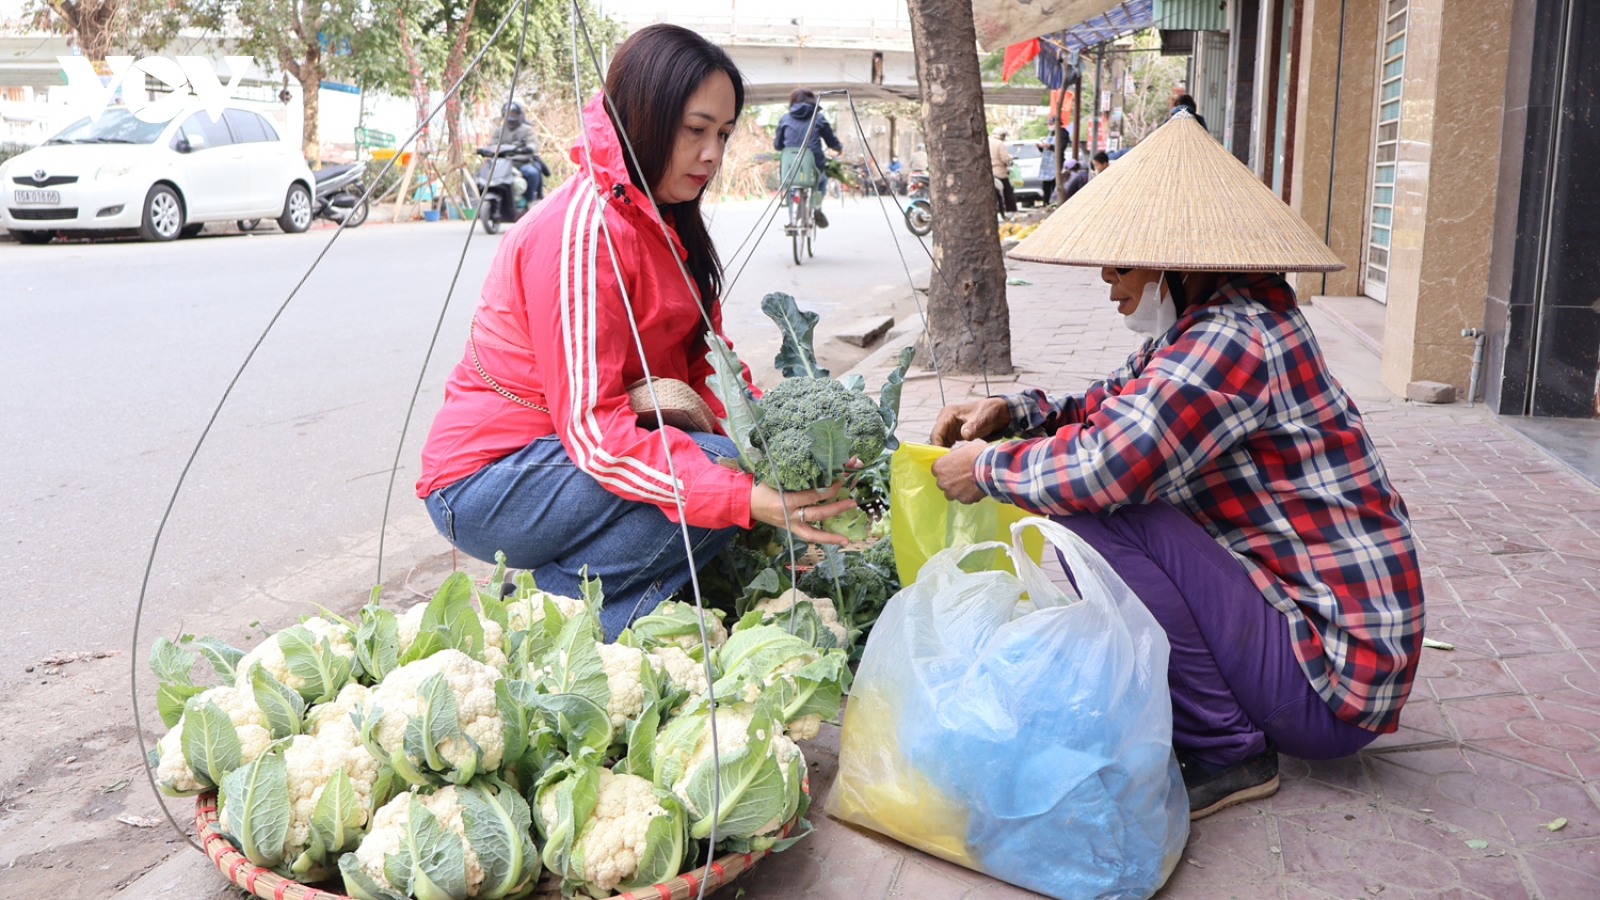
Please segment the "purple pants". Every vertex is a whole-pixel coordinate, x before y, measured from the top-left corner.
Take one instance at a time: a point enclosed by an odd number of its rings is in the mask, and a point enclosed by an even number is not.
[[[1173,743],[1208,765],[1227,766],[1263,752],[1269,738],[1287,755],[1305,759],[1329,759],[1350,756],[1377,737],[1377,733],[1340,720],[1310,684],[1293,651],[1287,619],[1254,586],[1242,565],[1200,526],[1164,500],[1145,505],[1130,505],[1106,516],[1083,514],[1056,519],[1084,539],[1109,562],[1164,628],[1170,642],[1169,685],[1173,710]]]

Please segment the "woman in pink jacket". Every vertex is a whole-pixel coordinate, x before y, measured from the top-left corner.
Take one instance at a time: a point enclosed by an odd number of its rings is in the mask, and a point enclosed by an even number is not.
[[[789,492],[786,504],[777,491],[715,461],[737,455],[726,435],[664,426],[668,445],[631,410],[626,388],[647,375],[690,384],[718,417],[724,409],[704,383],[710,373],[706,321],[721,334],[721,265],[699,209],[704,188],[716,174],[743,101],[742,77],[726,53],[685,28],[656,24],[633,35],[617,51],[605,80],[613,109],[598,95],[583,110],[583,134],[570,153],[579,171],[503,238],[480,297],[464,355],[448,379],[445,399],[425,444],[418,490],[441,534],[471,556],[487,560],[503,550],[511,567],[531,570],[543,590],[576,596],[583,571],[601,578],[606,598],[602,619],[609,637],[687,584],[690,569],[678,513],[689,528],[693,565],[703,566],[737,531],[758,521],[789,528],[807,540],[840,543],[843,539],[808,526],[854,505],[831,499],[837,490]],[[629,136],[633,160],[617,132]]]

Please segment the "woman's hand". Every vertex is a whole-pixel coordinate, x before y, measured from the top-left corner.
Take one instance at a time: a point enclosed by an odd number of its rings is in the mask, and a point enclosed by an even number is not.
[[[834,500],[844,484],[840,481],[824,489],[786,492],[782,494],[774,487],[758,483],[753,485],[750,498],[752,519],[788,530],[800,539],[810,542],[843,545],[848,542],[845,537],[815,528],[815,524],[856,507],[854,499]],[[785,519],[785,503],[789,515]]]
[[[935,446],[950,447],[961,441],[983,440],[1005,429],[1011,422],[1009,406],[1004,398],[993,397],[955,403],[945,406],[938,415],[930,439]]]
[[[951,452],[935,460],[932,465],[932,471],[939,487],[948,499],[966,504],[975,503],[983,499],[986,495],[976,482],[974,476],[974,465],[977,457],[987,446],[983,441],[969,441],[957,445]]]

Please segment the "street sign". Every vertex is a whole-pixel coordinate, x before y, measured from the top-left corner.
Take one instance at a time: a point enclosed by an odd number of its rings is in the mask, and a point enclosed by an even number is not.
[[[358,147],[360,146],[389,149],[396,148],[396,136],[391,133],[360,127],[356,127],[355,132],[355,141]]]

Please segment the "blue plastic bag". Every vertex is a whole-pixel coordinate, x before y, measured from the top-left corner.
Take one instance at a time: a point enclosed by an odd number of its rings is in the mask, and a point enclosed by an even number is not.
[[[1029,518],[1012,527],[1013,547],[992,542],[943,551],[930,558],[915,582],[891,599],[871,634],[849,701],[842,730],[838,780],[830,792],[827,812],[1010,883],[1064,900],[1148,897],[1161,887],[1180,857],[1188,836],[1188,802],[1171,744],[1171,709],[1167,686],[1168,643],[1160,626],[1104,559],[1072,532],[1046,519]],[[1022,549],[1023,531],[1037,527],[1060,552],[1082,592],[1082,600],[1065,596]],[[964,557],[1005,548],[1019,573],[962,570]]]

